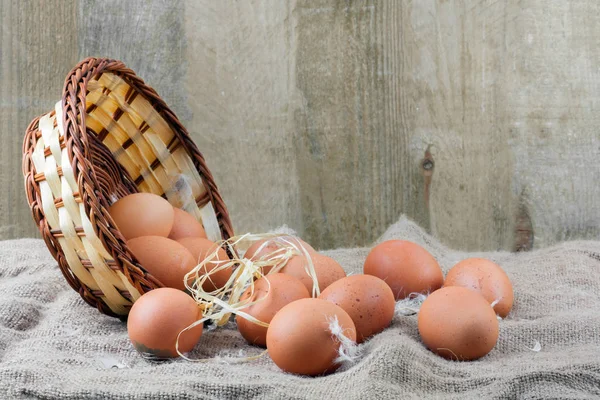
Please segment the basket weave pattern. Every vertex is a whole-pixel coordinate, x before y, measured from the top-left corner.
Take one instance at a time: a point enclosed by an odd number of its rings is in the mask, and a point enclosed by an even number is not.
[[[112,203],[125,195],[137,192],[149,192],[163,196],[173,205],[184,209],[203,223],[209,240],[228,239],[233,233],[226,208],[203,157],[178,119],[154,90],[147,85],[120,61],[90,58],[78,64],[66,78],[62,99],[51,112],[33,120],[27,129],[23,150],[23,169],[27,198],[35,221],[48,247],[68,282],[86,302],[108,315],[125,316],[131,306],[143,293],[163,285],[140,266],[107,211]]]

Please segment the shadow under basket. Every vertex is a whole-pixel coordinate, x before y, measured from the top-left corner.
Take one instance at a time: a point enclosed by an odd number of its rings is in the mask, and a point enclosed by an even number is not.
[[[231,237],[233,233],[227,210],[203,157],[175,115],[153,89],[148,86],[119,60],[88,58],[79,63],[66,78],[62,98],[52,111],[33,120],[27,129],[23,147],[23,170],[27,199],[34,219],[46,244],[71,287],[88,303],[107,315],[122,317],[127,315],[133,303],[144,293],[163,285],[142,267],[127,247],[126,242],[107,211],[109,206],[121,197],[138,192],[150,192],[166,198],[173,206],[181,208],[193,215],[203,224],[208,238],[214,241]]]

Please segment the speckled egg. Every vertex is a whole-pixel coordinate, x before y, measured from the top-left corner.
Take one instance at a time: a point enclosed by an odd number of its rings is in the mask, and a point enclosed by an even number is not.
[[[267,332],[267,347],[270,357],[278,367],[287,372],[298,374],[315,376],[335,371],[340,366],[335,362],[339,354],[340,342],[332,334],[331,326],[335,318],[346,336],[352,341],[356,341],[356,332],[354,324],[349,315],[340,307],[328,301],[320,299],[309,298],[295,301],[282,308],[273,318]]]
[[[347,312],[354,322],[357,332],[357,342],[361,342],[370,336],[383,330],[390,324],[394,315],[395,305],[395,299],[390,287],[382,280],[372,275],[353,275],[338,280],[331,284],[322,292],[319,298],[330,301],[339,306]]]
[[[440,288],[443,284],[443,273],[436,259],[424,248],[410,241],[398,240],[388,240],[374,247],[367,256],[364,266],[364,273],[376,276],[385,281],[391,288],[397,301],[407,297],[412,293],[419,293],[426,294]]]
[[[512,308],[514,298],[513,287],[507,275],[498,264],[486,259],[480,258],[468,258],[457,263],[448,273],[443,287],[452,286],[460,286],[474,290],[481,294],[490,304],[494,304],[493,308],[500,317],[506,317]]]

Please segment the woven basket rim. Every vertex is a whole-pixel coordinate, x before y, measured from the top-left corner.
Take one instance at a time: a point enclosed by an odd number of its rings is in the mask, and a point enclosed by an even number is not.
[[[149,86],[122,62],[114,59],[89,57],[79,62],[65,78],[60,106],[62,110],[62,120],[56,122],[64,127],[64,139],[70,164],[75,177],[85,212],[91,222],[94,231],[104,247],[112,256],[119,270],[125,275],[132,285],[137,285],[134,277],[141,274],[146,282],[144,286],[150,290],[163,285],[143,268],[128,248],[125,240],[108,212],[109,200],[102,194],[91,155],[90,137],[86,125],[86,99],[88,82],[106,73],[116,74],[147,100],[167,123],[191,159],[201,178],[208,195],[208,200],[214,207],[222,238],[227,239],[233,235],[233,231],[227,210],[213,177],[202,155],[188,133],[175,114],[153,88]],[[28,126],[23,147],[23,168],[27,198],[34,219],[51,253],[58,262],[63,274],[73,289],[79,292],[82,298],[105,314],[117,316],[103,301],[95,296],[70,270],[62,252],[60,243],[52,233],[38,201],[40,197],[39,189],[33,176],[35,168],[31,160],[31,144],[36,142],[35,134],[41,117],[37,117]],[[45,114],[53,115],[54,111]]]

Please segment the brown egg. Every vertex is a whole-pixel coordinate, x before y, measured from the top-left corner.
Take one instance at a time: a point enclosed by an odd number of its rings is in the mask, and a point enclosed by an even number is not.
[[[188,237],[177,240],[178,242],[188,249],[194,258],[194,266],[197,265],[216,250],[217,244],[207,239],[194,237]],[[210,275],[210,279],[203,284],[203,289],[207,292],[212,292],[225,286],[232,273],[232,267],[228,265],[228,267],[213,273]],[[219,248],[215,261],[207,263],[203,268],[202,272],[211,271],[223,263],[217,263],[216,261],[220,260],[222,261],[230,259],[224,249]]]
[[[408,297],[412,293],[421,293],[425,294],[439,289],[443,283],[443,274],[439,265],[435,259],[427,250],[412,242],[400,240],[389,240],[375,246],[367,256],[364,266],[364,273],[376,276],[384,280],[391,288],[397,300]]]
[[[514,299],[514,295],[512,285],[506,273],[502,270],[500,266],[490,260],[479,258],[470,258],[459,262],[448,272],[444,283],[444,287],[451,286],[460,286],[474,290],[481,294],[490,304],[496,303],[493,308],[500,317],[506,317],[509,313],[512,307]]]
[[[181,209],[174,207],[174,223],[168,237],[171,239],[176,240],[187,237],[194,237],[207,238],[203,225],[195,219],[195,217]]]
[[[292,236],[285,236],[281,238],[270,238],[257,241],[251,245],[245,253],[244,258],[254,261],[261,260],[261,259],[268,260],[268,256],[279,249],[288,245],[284,242],[279,241],[284,240],[291,242],[299,247],[302,246],[310,253],[316,253],[315,249],[310,245],[298,237]],[[264,267],[262,273],[265,275],[269,273],[272,267]],[[266,242],[268,243],[261,249],[261,246]]]
[[[488,302],[478,293],[466,288],[456,286],[443,288],[429,295],[421,306],[418,316],[418,329],[424,344],[432,351],[445,358],[457,360],[473,360],[485,356],[495,347],[499,334],[499,324],[495,313]]]
[[[321,291],[334,282],[346,276],[346,274],[342,267],[332,258],[316,253],[311,255],[319,286]],[[312,295],[313,281],[308,274],[305,269],[308,263],[306,257],[302,256],[295,256],[290,258],[284,267],[279,272],[293,276],[302,282]]]
[[[351,318],[342,308],[330,302],[320,299],[307,298],[295,301],[282,308],[273,318],[267,332],[267,346],[269,354],[276,365],[286,372],[313,376],[335,371],[340,366],[334,363],[339,354],[340,343],[332,334],[330,327],[331,319],[336,317],[346,337],[354,341],[356,340],[356,331]]]
[[[195,260],[187,249],[179,243],[165,237],[155,236],[145,236],[128,240],[127,246],[141,264],[143,268],[159,280],[165,286],[185,291],[184,276],[197,265]]]
[[[113,204],[108,210],[112,218],[123,236],[127,240],[143,236],[160,236],[167,237],[172,228],[174,221],[174,209],[168,201],[157,195],[149,193],[137,193],[123,197]]]
[[[127,322],[127,326],[129,337],[137,351],[150,358],[168,358],[179,357],[175,347],[177,337],[182,330],[201,318],[201,313],[194,300],[182,291],[170,288],[159,288],[146,293],[135,302],[130,311]],[[202,336],[203,326],[199,325],[181,334],[178,347],[181,353],[190,352]]]
[[[389,325],[394,315],[395,305],[395,299],[390,287],[382,280],[372,275],[353,275],[338,280],[327,287],[318,298],[329,301],[339,306],[347,312],[354,322],[357,333],[357,342],[361,342],[370,336],[381,331]]]
[[[277,312],[286,305],[296,300],[311,297],[305,286],[297,279],[291,276],[279,273],[274,273],[259,279],[254,282],[254,291],[250,286],[241,296],[240,300],[259,301],[255,304],[241,310],[262,322],[269,323]],[[236,315],[236,320],[238,329],[242,335],[249,343],[265,347],[266,343],[267,328],[256,324],[246,319],[240,315]]]

